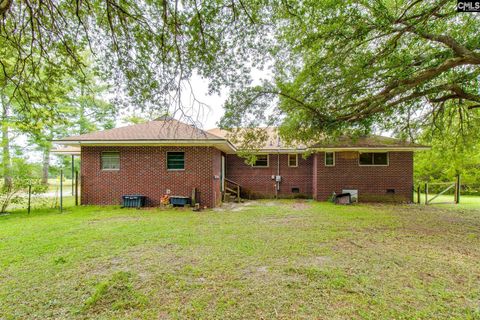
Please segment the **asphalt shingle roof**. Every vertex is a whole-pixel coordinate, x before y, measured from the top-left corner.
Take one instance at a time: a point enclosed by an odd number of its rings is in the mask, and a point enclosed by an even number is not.
[[[194,126],[186,124],[174,119],[166,119],[164,120],[156,120],[138,124],[90,133],[63,138],[59,141],[115,141],[154,140],[224,140],[224,139]]]
[[[194,140],[202,143],[210,141],[222,141],[231,145],[231,139],[229,139],[229,132],[218,128],[211,129],[206,131],[193,126],[168,117],[165,117],[144,123],[68,137],[57,140],[57,142],[67,144],[67,142],[112,142],[126,141],[168,141],[173,144],[177,141],[187,141]],[[304,150],[310,148],[326,149],[331,148],[337,149],[346,148],[385,148],[408,149],[425,148],[425,146],[393,138],[375,135],[356,137],[343,136],[331,141],[327,141],[305,145],[301,144],[291,145],[287,145],[280,139],[276,128],[271,127],[262,129],[267,133],[268,139],[260,149],[264,151],[275,150]],[[242,147],[237,144],[237,148]]]

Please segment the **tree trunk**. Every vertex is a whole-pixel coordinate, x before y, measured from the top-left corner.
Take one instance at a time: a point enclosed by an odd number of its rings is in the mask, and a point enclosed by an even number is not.
[[[8,121],[8,106],[5,100],[3,94],[1,98],[2,100],[2,121],[1,126],[2,126],[1,130],[2,134],[2,161],[4,180],[4,187],[10,190],[13,185],[12,168],[10,150],[9,126]]]
[[[43,151],[42,168],[42,178],[41,180],[42,184],[48,184],[49,170],[49,164],[51,147],[50,146],[46,146]]]
[[[85,123],[86,123],[85,115],[84,96],[84,86],[83,82],[81,83],[80,84],[80,95],[82,99],[80,99],[79,104],[80,109],[79,118],[79,135],[87,133],[86,127]]]

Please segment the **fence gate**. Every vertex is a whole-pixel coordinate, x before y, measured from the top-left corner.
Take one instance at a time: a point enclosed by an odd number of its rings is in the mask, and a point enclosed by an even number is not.
[[[431,183],[425,182],[425,204],[427,205],[432,203],[435,199],[453,189],[454,191],[454,197],[453,201],[434,202],[437,204],[458,204],[460,199],[460,176],[458,176],[454,182],[439,182]],[[438,185],[439,191],[436,193],[429,193],[429,187]],[[433,195],[433,197],[429,198],[429,195]]]

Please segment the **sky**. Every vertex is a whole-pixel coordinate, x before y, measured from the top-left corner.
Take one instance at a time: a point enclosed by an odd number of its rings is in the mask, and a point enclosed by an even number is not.
[[[223,106],[230,92],[226,89],[222,90],[220,95],[208,93],[208,80],[202,78],[198,75],[194,74],[191,79],[190,82],[193,93],[196,99],[202,103],[202,107],[197,103],[192,104],[191,96],[188,91],[183,94],[182,103],[185,107],[183,119],[181,114],[175,114],[174,117],[179,120],[189,123],[189,121],[194,120],[196,125],[200,128],[206,130],[218,127],[218,122],[224,114]],[[268,67],[263,70],[252,68],[251,75],[252,81],[252,85],[257,85],[261,84],[263,80],[270,80],[272,77],[271,71]],[[126,125],[120,122],[117,126]]]
[[[228,91],[224,90],[220,95],[208,95],[208,81],[195,74],[191,80],[192,87],[196,98],[206,105],[203,107],[194,106],[190,113],[191,117],[198,120],[201,125],[201,129],[209,129],[218,127],[217,123],[221,118],[224,112],[223,105],[228,96]],[[186,105],[191,104],[191,101],[186,101]]]
[[[173,102],[168,113],[176,119],[189,124],[194,124],[201,129],[206,130],[218,127],[217,123],[221,118],[224,113],[223,105],[228,96],[228,90],[224,90],[219,94],[208,94],[208,81],[195,74],[190,80],[190,86],[185,85],[182,90],[182,95],[181,102],[182,108],[181,112]],[[143,111],[132,105],[118,110],[119,114],[116,121],[116,127],[121,127],[131,125],[129,117],[134,116],[149,120],[153,120],[161,115],[166,110],[155,110],[153,107]],[[113,99],[113,96],[106,99]]]

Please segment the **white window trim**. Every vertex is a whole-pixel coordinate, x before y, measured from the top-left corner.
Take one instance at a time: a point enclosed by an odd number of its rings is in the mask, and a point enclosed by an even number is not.
[[[287,158],[288,166],[289,167],[298,167],[298,154],[294,153],[296,154],[288,154]],[[295,156],[295,165],[290,165],[290,156]]]
[[[324,155],[324,165],[327,167],[331,167],[335,166],[336,162],[336,152],[326,151]],[[327,159],[326,154],[328,153],[332,153],[333,155],[333,164],[327,164],[326,159]]]
[[[266,154],[267,158],[267,165],[265,166],[259,166],[255,165],[255,163],[252,164],[252,167],[255,168],[268,168],[269,166],[269,154]],[[263,155],[265,154],[260,154]]]
[[[385,167],[389,166],[389,152],[359,152],[358,155],[358,165],[364,167]],[[387,164],[361,164],[360,161],[360,154],[363,153],[386,153],[387,155]]]
[[[185,153],[184,151],[166,151],[165,163],[167,171],[185,171],[186,164],[186,160]],[[183,152],[184,154],[184,168],[182,169],[169,169],[168,166],[168,153],[180,153],[178,152]]]
[[[121,166],[120,156],[120,152],[115,150],[111,151],[102,151],[100,157],[100,161],[101,171],[110,171],[115,172],[120,170]],[[118,153],[119,161],[119,168],[103,168],[103,154],[105,153]]]

